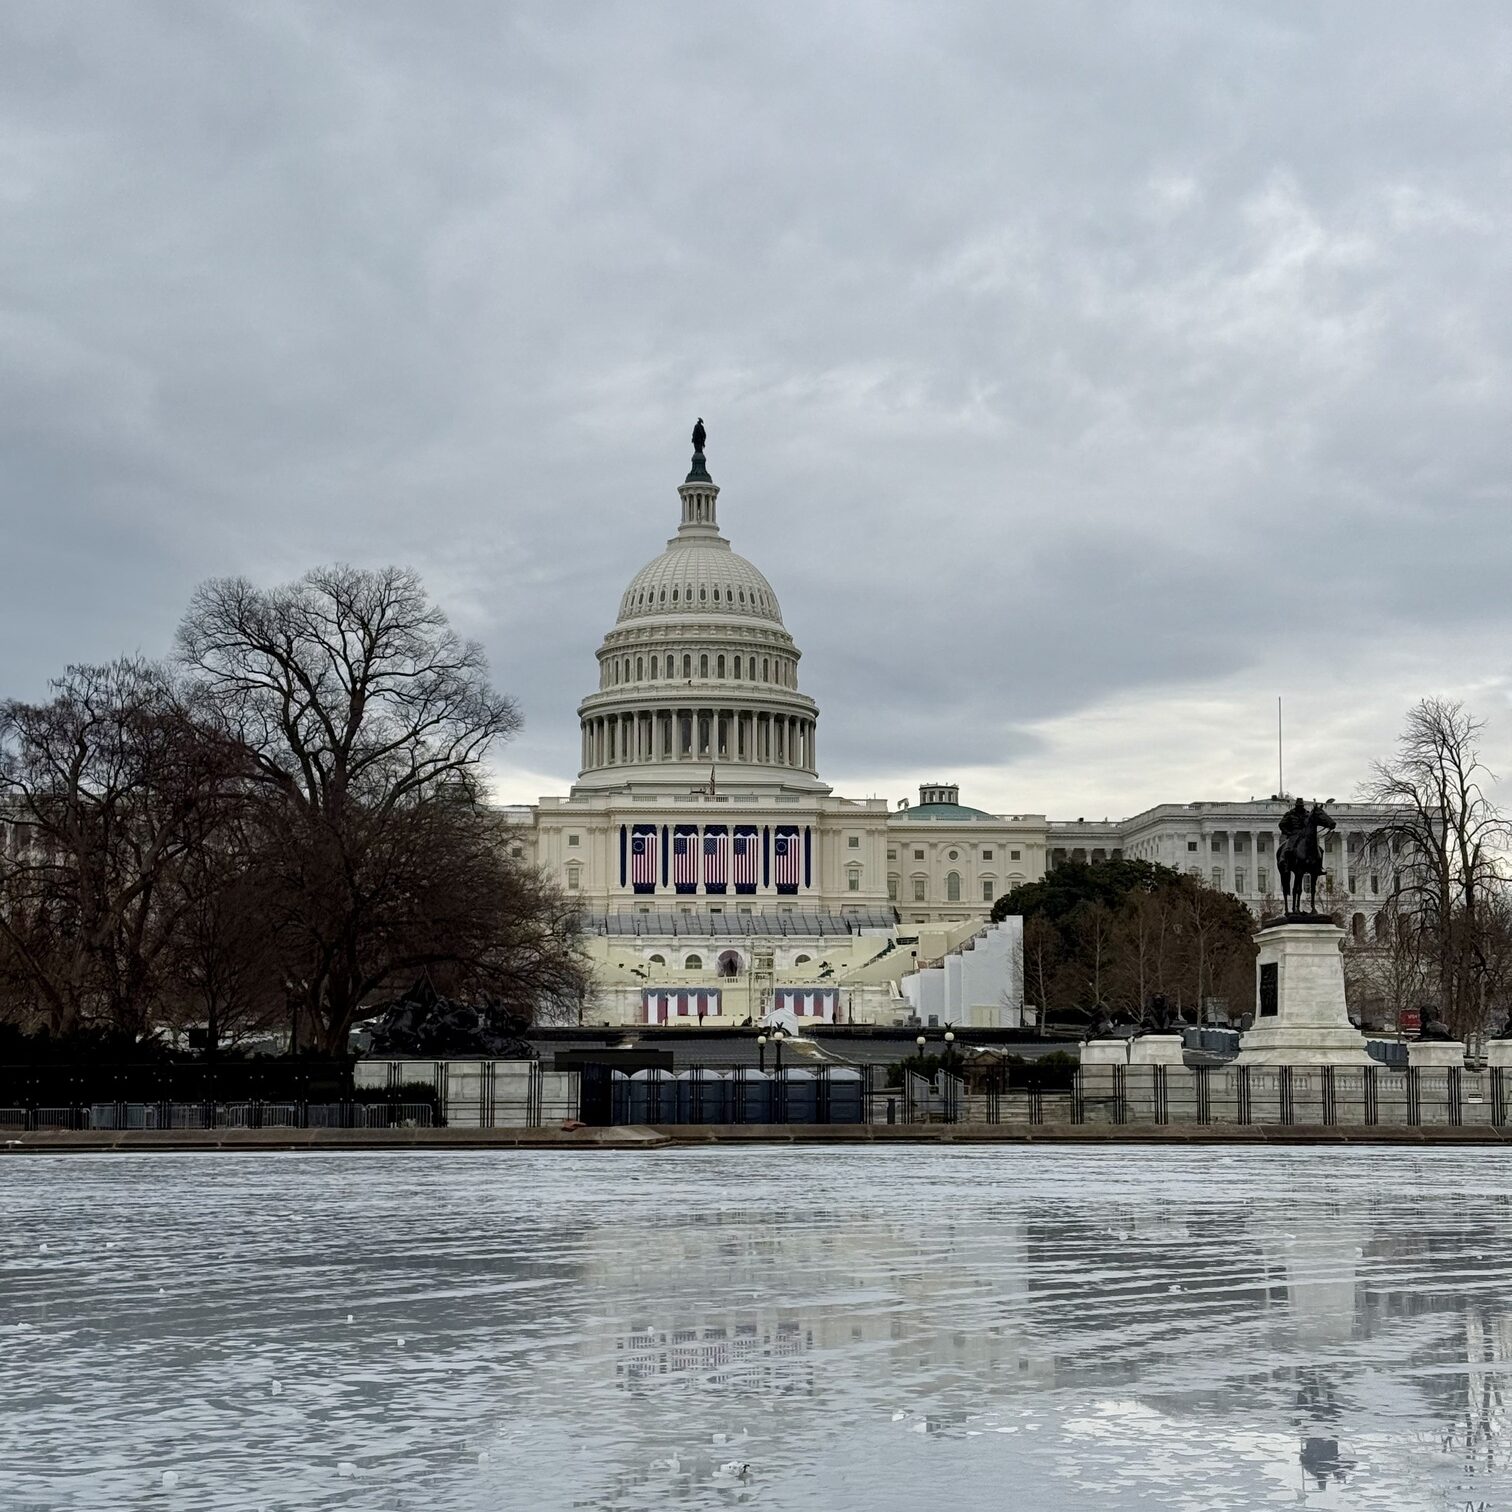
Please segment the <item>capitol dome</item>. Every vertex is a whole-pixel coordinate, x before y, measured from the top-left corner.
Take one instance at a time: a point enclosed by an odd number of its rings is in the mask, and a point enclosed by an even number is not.
[[[583,759],[576,789],[684,792],[713,780],[718,788],[828,792],[817,778],[815,747],[816,705],[798,690],[798,649],[783,624],[779,601],[766,577],[720,534],[716,510],[718,493],[701,452],[695,452],[691,470],[680,488],[681,524],[663,552],[637,572],[621,596],[616,622],[599,649],[599,688],[579,705]]]
[[[726,541],[688,541],[674,536],[664,552],[640,570],[631,581],[620,603],[619,624],[639,617],[693,612],[706,614],[765,619],[782,624],[780,606],[768,580],[745,558],[732,551]]]

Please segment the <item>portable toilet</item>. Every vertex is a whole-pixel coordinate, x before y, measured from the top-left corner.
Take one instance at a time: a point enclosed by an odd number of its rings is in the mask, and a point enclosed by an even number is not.
[[[789,1123],[818,1123],[818,1080],[814,1072],[798,1069],[788,1069],[780,1073],[779,1105],[780,1111],[777,1116],[781,1121]]]
[[[673,1072],[660,1068],[647,1068],[632,1073],[629,1079],[629,1122],[633,1124],[668,1124],[678,1122],[677,1080]]]
[[[863,1076],[859,1070],[849,1067],[836,1067],[827,1071],[820,1085],[818,1121],[834,1123],[865,1123],[865,1100]]]
[[[696,1124],[720,1124],[730,1122],[730,1084],[724,1072],[695,1067],[677,1074],[677,1122]]]
[[[768,1123],[774,1120],[774,1083],[772,1075],[756,1068],[749,1067],[733,1071],[730,1076],[731,1121],[742,1123]]]

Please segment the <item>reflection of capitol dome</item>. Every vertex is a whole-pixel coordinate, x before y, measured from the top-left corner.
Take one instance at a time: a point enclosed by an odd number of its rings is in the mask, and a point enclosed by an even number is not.
[[[719,533],[716,512],[718,492],[697,452],[681,488],[682,522],[665,550],[636,574],[622,596],[616,623],[599,648],[599,688],[581,703],[582,761],[576,791],[621,789],[681,791],[707,783],[712,765],[718,788],[827,792],[817,778],[814,737],[818,708],[797,689],[798,650],[782,623],[780,606],[768,580]]]

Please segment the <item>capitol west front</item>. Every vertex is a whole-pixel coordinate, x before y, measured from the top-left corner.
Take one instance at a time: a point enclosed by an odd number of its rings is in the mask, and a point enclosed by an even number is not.
[[[1278,804],[1166,806],[1120,824],[1048,823],[1043,815],[994,815],[961,805],[953,785],[925,786],[916,805],[838,798],[818,775],[818,706],[799,688],[799,652],[769,580],[719,531],[717,487],[698,452],[679,492],[681,521],[663,551],[632,577],[597,654],[597,686],[580,703],[581,770],[569,794],[509,812],[517,854],[535,863],[584,906],[597,988],[583,1007],[583,1022],[741,1022],[769,1016],[894,1023],[939,1001],[957,1023],[1009,1027],[1021,1021],[1022,987],[1018,920],[995,928],[985,923],[996,897],[1044,873],[1048,857],[1119,855],[1129,826],[1139,830],[1138,852],[1208,877],[1215,836],[1238,837],[1272,828]],[[1258,856],[1246,870],[1225,850],[1227,870],[1210,878],[1257,901],[1272,886]],[[1343,878],[1351,815],[1344,806],[1339,869]]]

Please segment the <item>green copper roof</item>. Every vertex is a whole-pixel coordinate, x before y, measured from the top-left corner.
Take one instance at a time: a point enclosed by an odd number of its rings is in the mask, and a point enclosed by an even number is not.
[[[899,821],[967,822],[984,820],[998,822],[996,816],[981,810],[956,804],[919,804],[893,813],[889,818]]]

